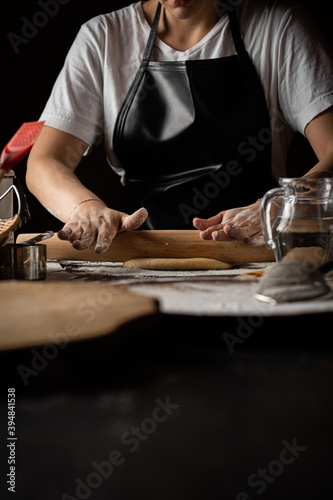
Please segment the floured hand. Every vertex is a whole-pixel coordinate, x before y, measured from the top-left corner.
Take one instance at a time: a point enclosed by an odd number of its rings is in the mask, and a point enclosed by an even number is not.
[[[145,208],[141,208],[131,215],[108,208],[102,201],[95,201],[78,207],[64,226],[62,230],[58,232],[59,239],[69,241],[76,250],[83,250],[95,245],[95,253],[106,253],[116,235],[121,232],[136,229],[141,226],[148,216],[148,212]]]
[[[205,219],[195,218],[193,221],[194,227],[200,231],[200,237],[204,240],[227,241],[238,240],[243,241],[246,245],[257,246],[264,245],[265,243],[262,231],[260,215],[260,200],[249,206],[226,210],[209,219]]]

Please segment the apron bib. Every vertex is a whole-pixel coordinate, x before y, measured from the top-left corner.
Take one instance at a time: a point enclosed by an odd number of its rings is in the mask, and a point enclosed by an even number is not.
[[[115,153],[125,171],[125,185],[118,209],[130,214],[142,206],[148,210],[149,215],[146,223],[139,229],[193,229],[192,219],[197,216],[207,218],[224,210],[252,203],[265,192],[276,185],[271,173],[271,130],[269,113],[260,80],[243,44],[235,11],[229,13],[229,21],[237,55],[215,59],[199,60],[150,62],[150,58],[154,46],[161,10],[159,3],[141,65],[124,100],[116,121],[113,139]]]

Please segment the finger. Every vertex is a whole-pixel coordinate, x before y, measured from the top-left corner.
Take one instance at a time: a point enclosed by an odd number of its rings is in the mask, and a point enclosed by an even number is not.
[[[68,241],[70,241],[72,243],[77,240],[80,240],[83,233],[83,231],[81,230],[79,231],[73,231],[68,237]]]
[[[134,214],[128,215],[124,214],[124,215],[121,220],[121,224],[119,232],[120,231],[132,230],[136,229],[142,225],[147,218],[148,214],[148,211],[144,208],[140,208],[140,209],[133,213]]]
[[[207,231],[202,231],[201,233],[200,231],[199,237],[200,235],[200,239],[205,240],[211,240],[212,238],[212,234]]]
[[[265,245],[265,242],[263,234],[260,232],[255,235],[251,236],[250,238],[246,238],[243,240],[246,245],[251,246],[260,246]]]
[[[71,233],[72,232],[71,229],[67,228],[64,228],[59,231],[58,231],[57,235],[60,240],[65,240],[67,241],[69,236]]]
[[[251,238],[256,234],[258,233],[258,228],[256,227],[252,227],[248,225],[246,226],[234,226],[227,224],[224,226],[224,230],[227,235],[235,239],[242,240],[246,239]]]
[[[263,236],[261,230],[257,230],[248,226],[244,227],[234,227],[228,224],[224,228],[225,234],[233,239],[237,240],[242,241],[247,245],[252,246],[258,246],[264,244]]]
[[[81,226],[76,222],[68,222],[58,233],[58,235],[59,239],[63,240],[67,240],[71,242],[75,241],[76,239],[80,239],[81,236],[83,231]]]
[[[228,241],[226,242],[234,241],[235,238],[233,238],[229,236],[225,233],[223,229],[221,230],[213,231],[211,238],[212,239],[215,241]]]
[[[222,239],[223,235],[226,237],[223,227],[221,224],[216,225],[218,226],[213,226],[208,229],[205,230],[207,231],[201,231],[200,234],[200,238],[203,240],[210,240],[214,239],[213,235],[216,233],[219,233]]]
[[[83,232],[81,237],[72,241],[72,245],[75,249],[79,250],[83,250],[92,246],[96,240],[96,236],[97,232],[94,230],[89,230]]]
[[[211,238],[215,241],[229,241],[238,240],[242,241],[246,238],[250,238],[252,235],[251,229],[247,226],[243,227],[235,227],[229,224],[225,224],[224,226],[216,226],[205,232],[211,231]],[[255,233],[253,230],[253,234]]]
[[[222,212],[212,217],[207,219],[197,218],[197,217],[193,219],[193,224],[195,228],[201,231],[204,231],[210,227],[221,223],[222,221],[223,214]]]
[[[105,253],[109,248],[114,238],[117,233],[116,229],[115,229],[106,228],[99,231],[95,247],[95,252],[98,254]]]
[[[113,236],[112,238],[110,235],[107,236],[99,238],[97,242],[95,247],[95,251],[97,254],[101,254],[106,252],[109,248],[110,247],[113,240]]]

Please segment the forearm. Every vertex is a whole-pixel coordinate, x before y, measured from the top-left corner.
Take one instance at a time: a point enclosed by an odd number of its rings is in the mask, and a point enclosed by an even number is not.
[[[35,158],[32,156],[28,162],[26,180],[28,189],[50,213],[62,221],[67,222],[70,213],[74,207],[84,200],[93,199],[100,200],[100,203],[104,205],[102,201],[93,192],[88,189],[80,182],[75,173],[60,161],[54,158]]]
[[[106,252],[117,232],[136,229],[145,221],[148,212],[143,208],[130,215],[108,208],[103,201],[81,183],[74,172],[88,145],[78,138],[54,128],[45,126],[29,154],[26,179],[27,187],[31,192],[49,212],[66,224],[58,233],[59,239],[68,240],[77,250],[82,250],[95,244],[95,252],[100,253]],[[87,200],[90,202],[81,203]]]
[[[333,151],[331,152],[330,152],[323,158],[316,163],[304,176],[306,176],[314,174],[319,174],[322,172],[330,172],[333,176]]]
[[[333,173],[333,108],[331,108],[317,117],[311,122],[309,124],[305,130],[305,133],[319,161],[304,175],[308,175],[327,171]]]

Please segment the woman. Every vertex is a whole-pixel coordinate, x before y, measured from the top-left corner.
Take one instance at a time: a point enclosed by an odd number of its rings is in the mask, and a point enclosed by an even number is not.
[[[106,252],[117,232],[139,228],[197,228],[201,238],[220,241],[237,239],[252,245],[263,244],[259,212],[260,198],[285,172],[285,157],[294,129],[306,135],[319,160],[310,172],[333,169],[333,66],[329,50],[311,25],[302,9],[268,0],[233,2],[206,0],[150,0],[93,19],[83,26],[70,51],[42,116],[47,123],[29,156],[26,185],[49,211],[65,223],[59,237],[70,241],[77,250],[95,245],[95,252]],[[118,211],[110,208],[79,182],[74,172],[84,153],[103,132],[109,162],[119,174],[125,187]]]

